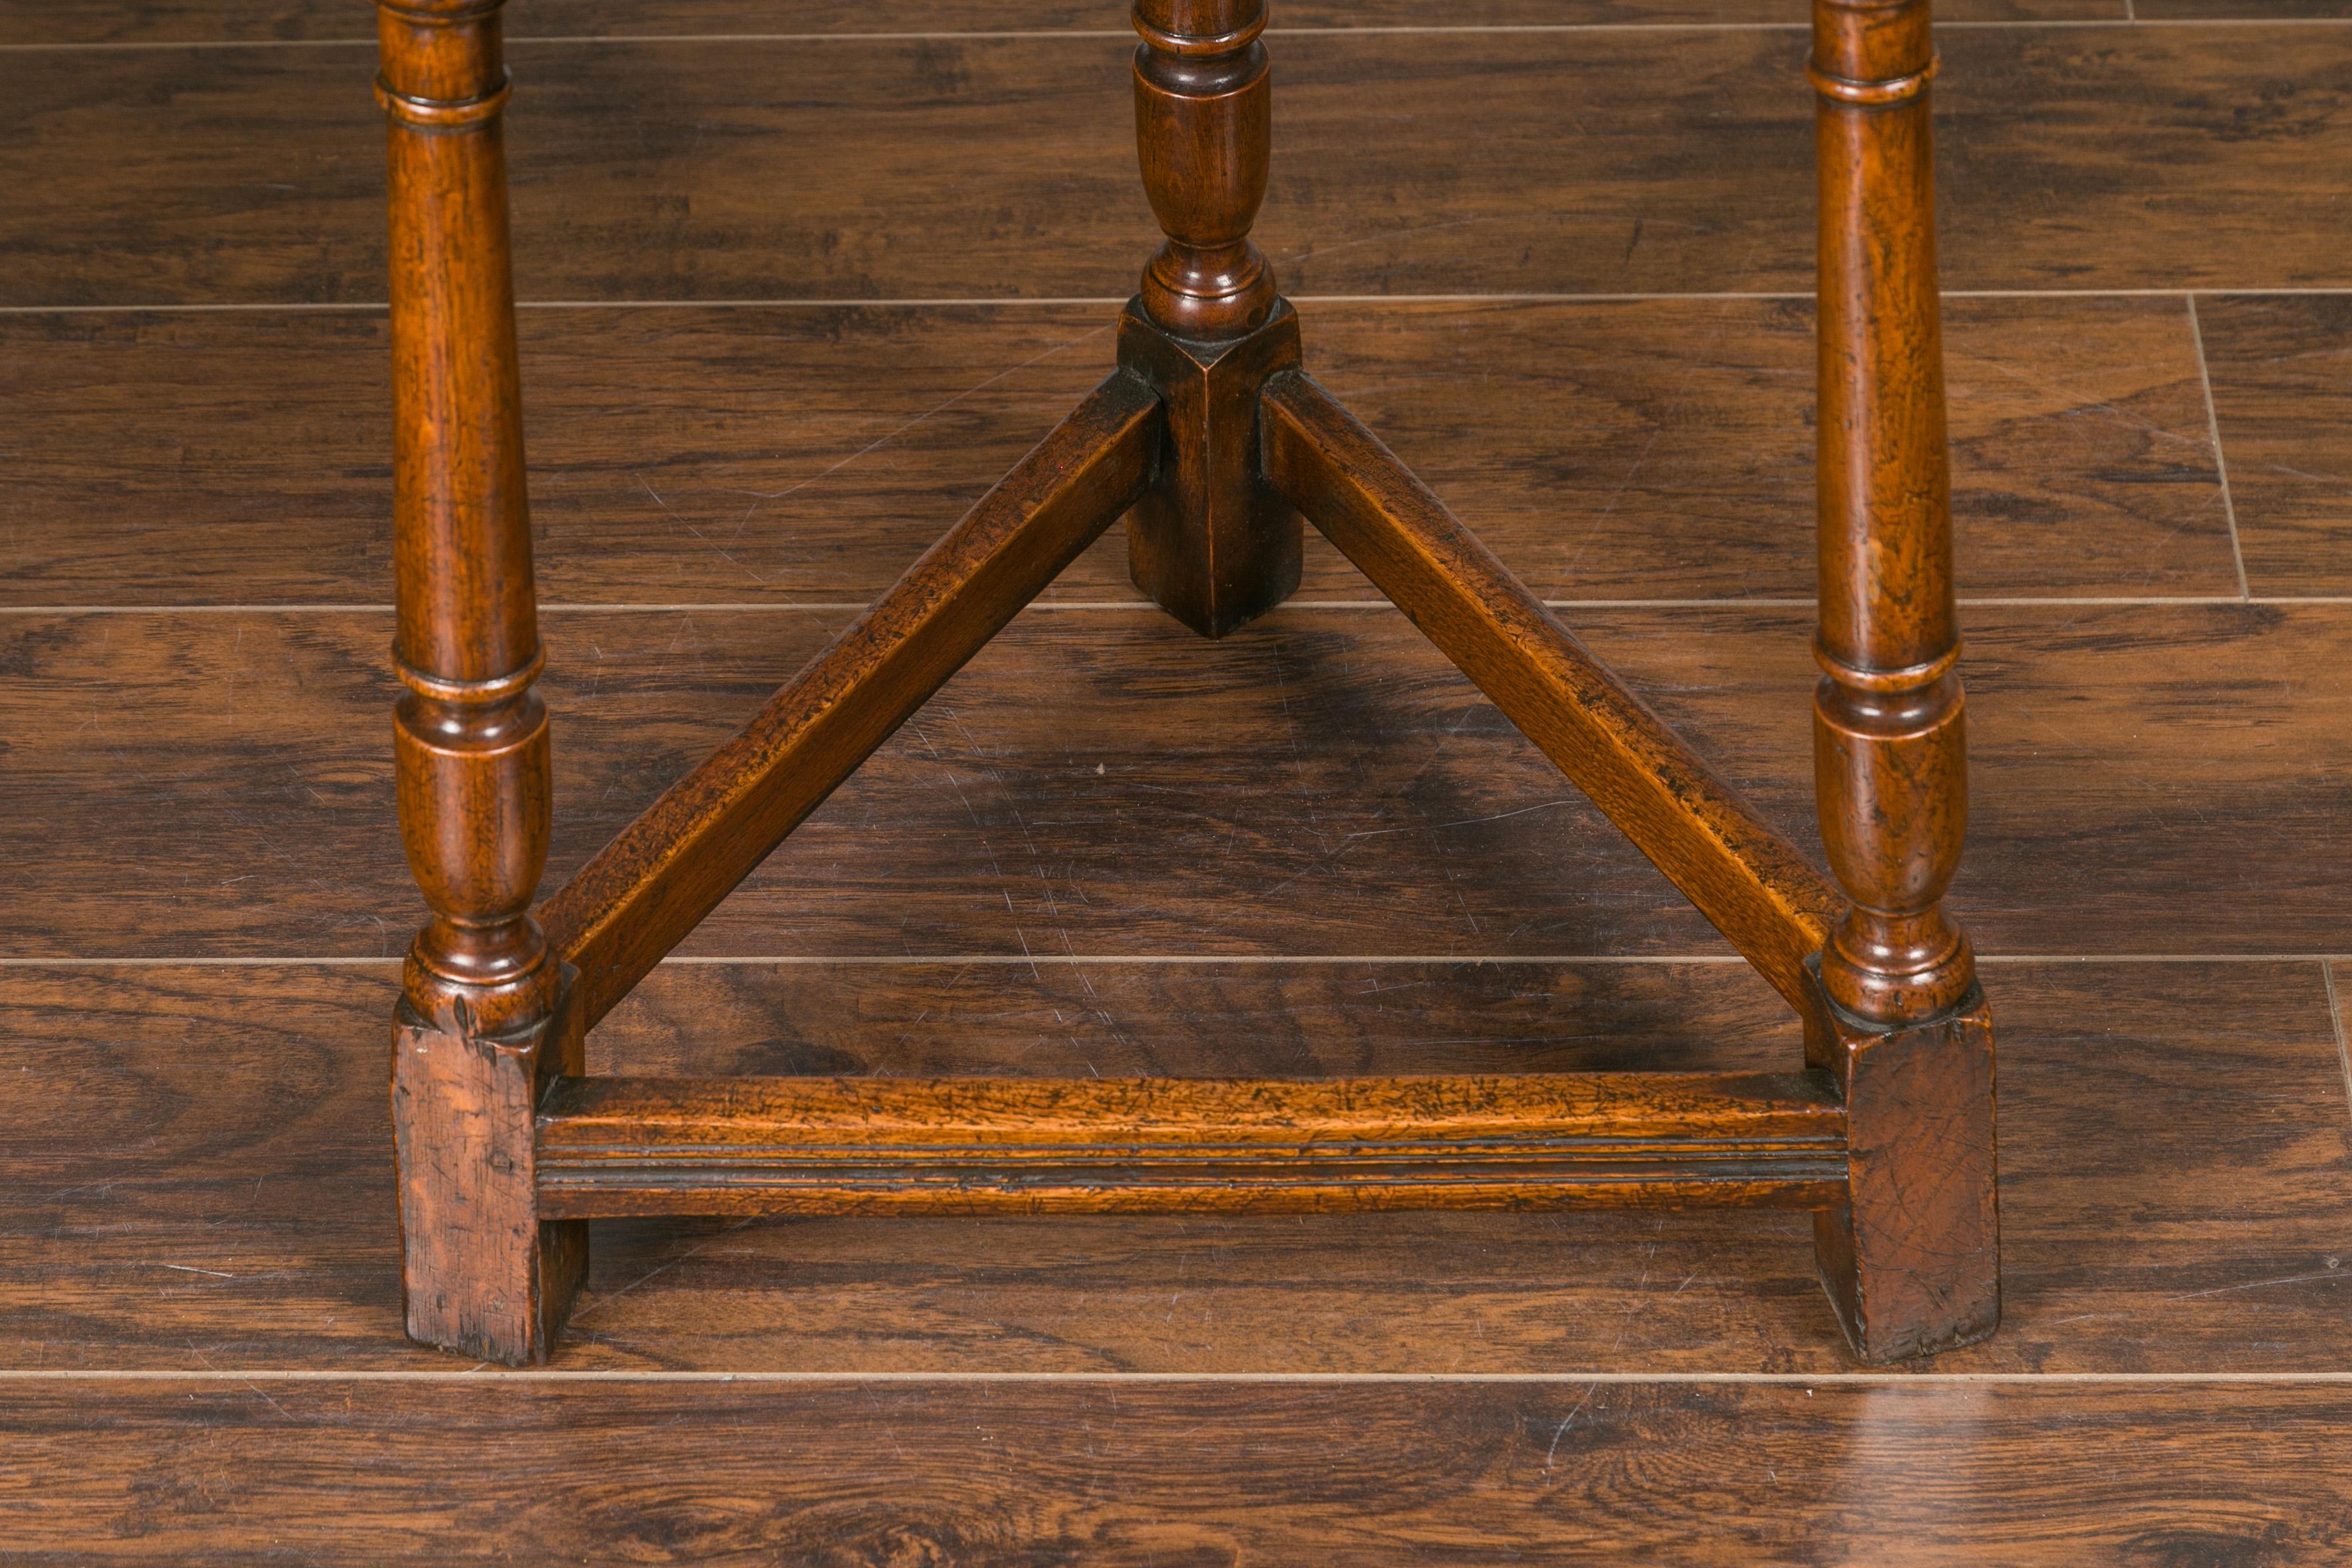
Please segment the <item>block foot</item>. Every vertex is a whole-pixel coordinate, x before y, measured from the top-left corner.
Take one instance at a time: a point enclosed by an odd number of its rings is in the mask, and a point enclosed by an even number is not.
[[[1277,301],[1266,323],[1243,336],[1220,342],[1197,342],[1172,336],[1149,320],[1139,302],[1130,302],[1119,322],[1119,363],[1150,381],[1163,399],[1168,436],[1158,484],[1128,513],[1131,579],[1152,600],[1204,637],[1222,637],[1281,603],[1295,591],[1300,576],[1302,526],[1298,514],[1265,483],[1258,452],[1258,392],[1269,375],[1300,363],[1297,318],[1286,302]]]
[[[1819,1272],[1856,1356],[1868,1363],[1892,1362],[1966,1345],[1992,1334],[2000,1315],[1993,1031],[1981,992],[1971,992],[1954,1011],[1926,1022],[1877,1030],[1837,1012],[1822,996],[1807,1047],[1814,1065],[1830,1068],[1844,1089],[1848,1116],[1848,1203],[1814,1217]]]
[[[567,998],[550,1017],[507,1037],[487,1037],[445,1033],[401,1003],[394,1021],[392,1090],[404,1255],[403,1295],[406,1331],[413,1339],[471,1356],[513,1365],[545,1364],[587,1269],[588,1237],[584,1220],[541,1222],[537,1215],[535,1119],[540,1090],[552,1074],[580,1072],[582,1039]]]

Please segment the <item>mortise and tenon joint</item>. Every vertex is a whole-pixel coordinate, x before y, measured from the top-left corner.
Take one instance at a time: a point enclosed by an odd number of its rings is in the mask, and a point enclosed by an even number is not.
[[[429,916],[412,946],[393,1032],[392,1082],[408,1331],[424,1342],[510,1363],[547,1360],[586,1269],[590,1220],[614,1215],[1335,1210],[1407,1207],[1768,1206],[1812,1212],[1819,1271],[1853,1352],[1875,1362],[1945,1349],[1992,1332],[1999,1312],[1992,1031],[1966,936],[1943,906],[1966,827],[1965,715],[1952,563],[1927,108],[1934,67],[1926,0],[1813,0],[1820,233],[1819,605],[1814,772],[1826,877],[1686,746],[1307,372],[1297,315],[1249,235],[1266,187],[1272,102],[1264,0],[1136,0],[1135,106],[1141,176],[1164,235],[1118,324],[1118,368],[847,630],[533,912],[551,822],[550,755],[526,505],[501,126],[508,98],[497,0],[379,0],[383,103],[390,139],[398,703],[394,729],[403,839]],[[1280,605],[1299,581],[1303,513],[1586,794],[1781,995],[1805,1026],[1806,1058],[1780,1075],[1610,1073],[1326,1080],[621,1079],[585,1075],[585,1034],[975,652],[1123,515],[1137,585],[1193,631],[1223,637]]]

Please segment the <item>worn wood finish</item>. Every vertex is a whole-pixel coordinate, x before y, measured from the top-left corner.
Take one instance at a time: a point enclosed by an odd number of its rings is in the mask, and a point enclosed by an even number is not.
[[[1106,38],[514,46],[529,110],[513,122],[519,283],[524,300],[1124,298],[1155,229],[1130,162],[1129,44]],[[1292,296],[1724,290],[1811,293],[1815,239],[1803,198],[1812,163],[1800,33],[1778,30],[1528,35],[1432,34],[1294,37],[1281,42],[1278,156],[1257,238]],[[2352,281],[2333,197],[2334,141],[2352,112],[2352,32],[2324,26],[1950,30],[1938,104],[1965,153],[1942,170],[1948,288],[2341,287]],[[0,237],[0,304],[381,300],[383,270],[376,133],[340,48],[97,51],[61,73],[45,55],[0,56],[0,176],[16,219]],[[1467,101],[1494,133],[1466,140],[1457,132]]]
[[[1149,1563],[1580,1564],[1601,1560],[1808,1568],[1847,1542],[1890,1568],[2332,1563],[2352,1549],[2341,1491],[2352,1396],[2340,1385],[2210,1387],[1892,1382],[1165,1384],[1108,1379],[1075,1384],[562,1383],[488,1375],[422,1383],[184,1381],[71,1391],[20,1385],[6,1390],[14,1449],[54,1481],[0,1495],[20,1551],[105,1563],[227,1562],[222,1519],[268,1521],[266,1539],[318,1562],[374,1563],[391,1552],[455,1562],[761,1559],[838,1563],[933,1561],[1013,1568],[1043,1561]]]
[[[1853,1346],[1864,1360],[1885,1362],[1935,1352],[1979,1341],[1995,1331],[2000,1314],[2000,1266],[1997,1199],[1993,1028],[1981,992],[1971,992],[1959,1010],[1889,1029],[1859,1026],[1824,996],[1807,1042],[1808,1058],[1834,1077],[1850,1122],[1849,1186],[1843,1202],[1814,1214],[1816,1249],[1822,1280]]]
[[[551,807],[549,717],[532,687],[542,665],[532,585],[500,118],[508,93],[497,0],[387,0],[379,8],[382,72],[376,84],[389,134],[394,452],[394,668],[406,690],[395,708],[395,777],[403,844],[430,916],[410,946],[393,1032],[391,1072],[409,1332],[419,1340],[499,1360],[543,1361],[587,1266],[585,1226],[544,1220],[536,1208],[526,1134],[542,1078],[580,1067],[581,1020],[562,1001],[564,973],[528,910],[547,856]]]
[[[1184,1212],[1295,1213],[1415,1207],[1485,1210],[1580,1205],[1825,1207],[1845,1194],[1844,1110],[1824,1078],[1654,1074],[1345,1079],[1331,1083],[1240,1079],[936,1079],[877,1082],[846,1079],[569,1079],[557,1083],[540,1110],[536,1158],[541,1214],[566,1217],[705,1214]]]
[[[398,1177],[404,1315],[407,1333],[417,1341],[474,1356],[513,1363],[547,1362],[589,1266],[586,1224],[550,1214],[537,1200],[538,1177],[530,1145],[534,1109],[551,1078],[584,1069],[576,1005],[560,1000],[554,1014],[497,1035],[445,1031],[420,1022],[403,1000],[393,1035],[392,1119]]]
[[[1157,396],[1139,380],[1120,372],[1105,382],[870,609],[785,685],[727,742],[661,796],[549,900],[541,914],[554,945],[580,973],[576,993],[584,1027],[592,1026],[1068,563],[1119,515],[1150,479],[1161,427]]]
[[[1812,868],[1550,615],[1379,442],[1309,378],[1294,375],[1271,384],[1264,400],[1266,464],[1270,479],[1577,784],[1795,1006],[1811,1007],[1802,972],[1841,910],[1842,900]]]
[[[1011,308],[532,310],[520,318],[537,582],[547,604],[863,604],[879,593],[1113,365],[1115,331],[1100,305]],[[1727,300],[1313,304],[1314,374],[1463,517],[1512,572],[1546,598],[1811,598],[1812,310],[1807,301]],[[0,605],[371,604],[385,601],[384,322],[363,312],[0,316],[0,358],[40,365],[10,393],[13,443],[0,469],[0,501],[20,522],[0,540]],[[2179,300],[2037,298],[1947,301],[1956,544],[1965,592],[1981,596],[2225,595],[2237,581],[2190,323]],[[2241,423],[2247,402],[2216,381],[2233,440],[2271,430],[2313,449],[2265,448],[2324,474],[2327,422],[2298,423],[2301,398],[2327,395],[2326,336],[2311,339],[2310,374],[2268,402],[2262,429]],[[1044,600],[1133,600],[1124,528],[1116,528],[1055,579]],[[1307,540],[1298,601],[1373,596],[1345,559],[1317,534]],[[2235,319],[2211,300],[2199,304],[2217,375],[2270,385],[2255,359],[2222,363]],[[2265,479],[2259,460],[2231,473],[2249,550],[2263,549],[2249,489]]]

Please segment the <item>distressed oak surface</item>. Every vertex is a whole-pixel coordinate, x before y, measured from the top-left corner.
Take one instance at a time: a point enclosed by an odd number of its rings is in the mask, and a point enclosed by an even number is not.
[[[515,45],[510,142],[519,298],[537,300],[1125,297],[1150,217],[1135,176],[1121,37]],[[1318,35],[1284,44],[1273,183],[1256,237],[1291,294],[1811,290],[1811,132],[1801,31],[1642,31],[1593,34]],[[2352,281],[2330,183],[2352,102],[2352,29],[2232,27],[1947,30],[1938,92],[1944,284],[1951,289],[2342,286]],[[0,180],[16,204],[0,248],[0,305],[358,301],[382,299],[381,156],[373,105],[349,91],[355,59],[341,48],[89,51],[61,73],[47,53],[0,55]],[[1462,138],[1456,110],[1475,100],[1491,133]],[[1381,103],[1381,135],[1363,134],[1366,100]]]
[[[555,1084],[539,1108],[536,1144],[540,1214],[565,1217],[885,1214],[1307,1214],[1406,1209],[1543,1210],[1580,1206],[1824,1208],[1846,1194],[1848,1117],[1827,1074],[1638,1074],[1355,1077],[1334,1082],[1228,1078],[933,1079],[877,1081],[857,1077],[572,1078]]]
[[[1960,586],[1968,602],[1976,838],[1954,901],[1988,953],[2002,1031],[2004,1333],[1936,1367],[2050,1382],[1750,1384],[1727,1377],[1844,1370],[1798,1215],[1618,1215],[606,1224],[566,1365],[583,1372],[1211,1373],[1207,1385],[376,1384],[445,1364],[401,1339],[380,1031],[415,906],[390,845],[384,325],[370,311],[0,315],[0,604],[151,606],[160,615],[0,614],[0,829],[15,878],[0,954],[268,962],[0,967],[0,1071],[42,1114],[0,1123],[0,1366],[75,1375],[0,1383],[0,1530],[31,1562],[464,1559],[469,1553],[1027,1563],[1589,1561],[1628,1541],[1660,1563],[2332,1563],[2345,1555],[2345,1368],[2352,1228],[2341,954],[2347,606],[2111,602],[2238,593],[2221,464],[2254,595],[2344,595],[2346,312],[2340,300],[2083,296],[1948,300]],[[705,949],[796,961],[665,966],[591,1041],[597,1069],[656,1074],[1774,1071],[1797,1050],[1784,1011],[1697,923],[1463,683],[1383,613],[1323,607],[1213,650],[1140,611],[1032,614],[721,912]],[[553,602],[697,607],[549,616],[563,876],[894,577],[1109,364],[1108,305],[758,310],[526,310],[521,347],[542,592]],[[1119,20],[1045,0],[1014,9],[797,7],[789,31],[1086,28],[1102,38],[518,46],[522,292],[546,300],[1003,294],[1120,296],[1151,233],[1127,153]],[[1276,183],[1259,234],[1300,293],[1811,289],[1801,30],[1280,38]],[[1811,307],[1802,300],[1307,304],[1312,368],[1547,597],[1806,598]],[[0,53],[0,303],[240,304],[379,300],[381,166],[362,7],[70,5],[0,7],[1,42],[350,37],[352,46]],[[2343,13],[2331,0],[2133,0],[2139,17],[2240,17],[2232,27],[1945,28],[1938,99],[1948,284],[2037,289],[2339,284],[2343,29],[2258,24]],[[1801,605],[1564,612],[1807,847]],[[518,35],[783,31],[773,7],[516,0]],[[1479,2],[1444,24],[1798,22],[1795,5]],[[1279,1385],[1237,1373],[1586,1374],[1560,1384]],[[1414,25],[1419,7],[1287,3],[1276,28]],[[2120,0],[1987,1],[1940,19],[2115,16]],[[1129,600],[1116,528],[1058,594]],[[1311,539],[1304,598],[1363,599],[1368,585]],[[857,128],[852,155],[811,157],[797,116],[834,106]],[[1150,707],[1201,716],[1171,747]]]

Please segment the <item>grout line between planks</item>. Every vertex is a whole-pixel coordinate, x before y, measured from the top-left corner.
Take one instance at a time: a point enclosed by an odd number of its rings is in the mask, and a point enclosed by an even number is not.
[[[2209,417],[2209,429],[2224,508],[2229,537],[2242,600],[2252,601],[2242,553],[2238,522],[2218,418],[2218,413],[2195,296],[2191,295],[2186,299],[2187,314]]]
[[[1739,965],[1748,962],[1737,953],[1610,954],[1345,954],[1118,953],[1115,954],[950,953],[872,955],[762,954],[665,956],[660,966],[868,967],[1286,966],[1334,965],[1542,965],[1606,967]],[[402,956],[228,956],[179,955],[111,956],[0,956],[0,969],[221,967],[398,967]],[[2352,962],[2352,954],[2315,952],[2202,953],[1979,953],[1976,962],[1990,965],[2105,965],[2320,964],[2333,1001],[2332,963]],[[2347,1065],[2347,1087],[2352,1087],[2352,1065]]]
[[[2352,1114],[2352,1044],[2348,1044],[2333,971],[2334,962],[2322,962],[2321,972],[2346,1088],[2347,1114]]]
[[[1474,1385],[1748,1385],[1802,1387],[1933,1387],[2071,1385],[2157,1386],[2278,1384],[2352,1385],[2352,1373],[2331,1371],[2127,1373],[1972,1373],[1552,1372],[1514,1373],[1380,1371],[1371,1372],[829,1371],[744,1372],[531,1368],[494,1370],[479,1365],[466,1370],[358,1369],[169,1370],[165,1369],[0,1369],[0,1380],[17,1382],[82,1382],[215,1384],[452,1383],[841,1384],[1131,1384]]]

